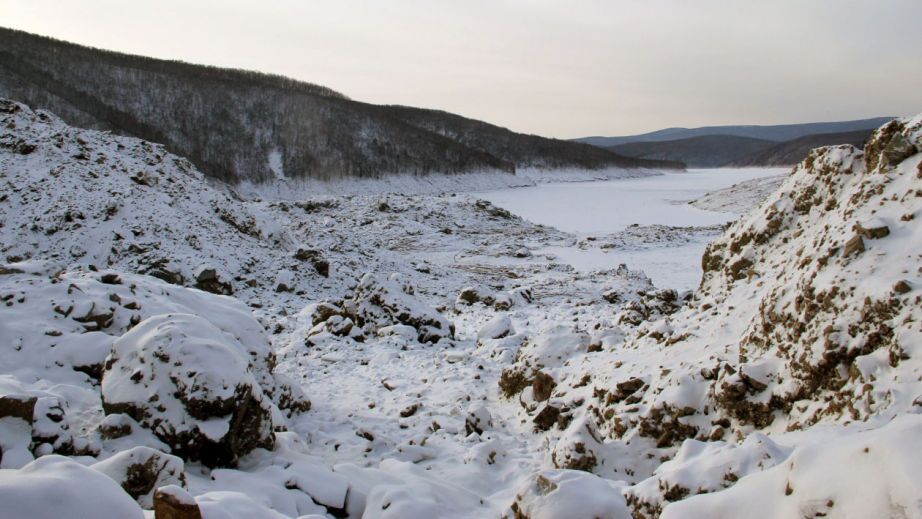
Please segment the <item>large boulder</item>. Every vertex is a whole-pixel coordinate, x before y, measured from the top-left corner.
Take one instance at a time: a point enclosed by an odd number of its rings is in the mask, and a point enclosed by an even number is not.
[[[236,339],[200,317],[188,314],[162,314],[148,318],[114,342],[112,351],[106,362],[102,383],[103,406],[107,414],[122,413],[130,416],[143,426],[151,430],[178,455],[188,460],[200,461],[209,466],[234,466],[240,456],[258,447],[270,447],[273,443],[271,404],[250,369],[247,349]]]
[[[154,491],[161,486],[170,485],[185,485],[184,465],[183,461],[177,457],[159,451],[149,447],[137,447],[121,452],[91,466],[94,470],[101,472],[120,484],[123,489],[145,509],[151,509],[154,504]]]

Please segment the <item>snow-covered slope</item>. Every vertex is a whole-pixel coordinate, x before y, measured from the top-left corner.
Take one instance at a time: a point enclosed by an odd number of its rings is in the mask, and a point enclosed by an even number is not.
[[[622,478],[640,483],[625,491],[637,516],[658,516],[663,504],[729,486],[746,475],[782,463],[791,451],[786,447],[877,428],[898,416],[918,413],[922,393],[922,229],[916,222],[922,208],[922,117],[886,124],[873,137],[864,153],[850,146],[816,149],[761,206],[727,228],[723,236],[710,244],[702,260],[706,276],[688,307],[666,318],[641,324],[623,343],[599,348],[599,352],[575,351],[554,359],[540,353],[548,349],[540,339],[521,349],[516,362],[504,375],[521,379],[512,393],[523,404],[521,413],[546,430],[546,415],[563,431],[548,436],[558,443],[551,448],[552,460],[558,466],[592,470],[606,477]],[[836,474],[832,466],[794,467],[804,478],[826,477],[825,487],[816,483],[790,495],[793,505],[765,507],[778,517],[786,517],[785,511],[848,493],[852,480]],[[708,503],[702,517],[737,517],[749,506],[741,491],[720,502],[720,493],[706,500],[692,500],[672,517],[694,517],[692,503]],[[892,505],[919,514],[918,495],[894,492]],[[637,458],[676,459],[649,474]],[[805,447],[791,457],[823,464],[822,457]],[[869,471],[880,471],[880,485],[886,488],[886,461],[864,465]],[[868,441],[890,441],[899,435],[867,433]],[[830,516],[850,512],[843,507],[827,512]],[[865,473],[863,478],[877,479],[877,472]],[[858,440],[842,440],[841,449]]]
[[[767,516],[922,516],[914,452],[922,448],[919,431],[922,256],[918,219],[922,204],[922,116],[879,129],[864,153],[846,146],[815,151],[756,209],[728,227],[703,257],[705,276],[697,293],[677,293],[624,266],[582,273],[540,251],[555,247],[628,247],[650,239],[677,240],[695,229],[636,230],[591,240],[528,222],[469,195],[326,195],[293,202],[244,201],[152,143],[68,127],[53,116],[9,101],[0,102],[0,493],[12,516],[52,517],[110,509],[128,517],[198,509],[204,517],[586,517],[740,517],[756,503]]]
[[[213,288],[229,293],[248,282],[271,286],[275,272],[285,267],[286,250],[294,247],[281,229],[275,228],[256,206],[246,205],[223,186],[211,184],[187,161],[166,152],[162,146],[137,139],[69,127],[48,112],[34,111],[22,104],[4,100],[0,104],[2,187],[0,253],[9,262],[38,258],[67,265],[73,263],[149,274],[180,284],[195,285],[202,267],[216,269]],[[227,289],[216,286],[227,282]]]

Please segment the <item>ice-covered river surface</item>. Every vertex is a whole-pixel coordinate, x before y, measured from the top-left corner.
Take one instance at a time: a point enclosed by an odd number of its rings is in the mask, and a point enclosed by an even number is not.
[[[641,226],[704,227],[721,224],[734,220],[740,214],[699,209],[689,203],[707,193],[720,190],[745,181],[785,174],[790,168],[752,168],[740,169],[722,168],[718,169],[693,169],[680,173],[669,173],[645,178],[590,182],[540,184],[536,186],[479,193],[478,196],[533,222],[551,226],[576,235],[579,239],[571,247],[549,247],[538,251],[581,270],[608,269],[623,263],[647,273],[658,287],[684,290],[696,288],[701,278],[700,258],[707,243],[717,232],[690,232],[678,238],[672,233],[660,240],[626,238],[624,231],[634,224]],[[621,235],[616,247],[606,248],[600,245],[613,242],[604,238],[610,235]],[[654,236],[655,232],[644,233],[642,229],[629,235]]]

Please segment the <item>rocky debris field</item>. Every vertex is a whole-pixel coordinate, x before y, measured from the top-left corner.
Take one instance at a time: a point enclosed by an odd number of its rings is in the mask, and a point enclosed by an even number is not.
[[[863,152],[847,146],[816,150],[757,207],[725,229],[647,226],[589,240],[528,222],[471,194],[326,196],[290,201],[245,199],[223,185],[210,183],[188,163],[153,143],[65,126],[54,115],[0,100],[0,500],[11,517],[101,516],[138,517],[573,518],[738,517],[757,506],[769,517],[918,516],[922,382],[918,348],[922,340],[922,237],[916,220],[922,208],[922,118],[892,122],[878,131]],[[653,285],[643,273],[623,267],[581,272],[539,251],[556,246],[609,249],[683,240],[696,233],[718,234],[701,260],[705,273],[699,290],[683,293]],[[736,187],[736,205],[758,204],[758,195]]]

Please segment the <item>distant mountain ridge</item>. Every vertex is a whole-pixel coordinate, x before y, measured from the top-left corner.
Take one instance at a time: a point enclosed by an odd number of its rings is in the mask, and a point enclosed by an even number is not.
[[[720,167],[732,161],[741,159],[775,145],[775,141],[728,135],[705,135],[668,141],[648,142],[632,142],[606,147],[611,151],[627,156],[646,159],[669,160],[681,161],[689,167],[708,168]]]
[[[741,158],[728,162],[726,166],[741,167],[764,167],[793,165],[803,160],[812,149],[823,146],[839,144],[849,144],[862,149],[874,130],[857,130],[857,131],[828,134],[809,135],[774,145]]]
[[[776,125],[741,125],[711,126],[695,128],[669,128],[636,135],[607,137],[595,136],[571,139],[575,141],[602,147],[608,147],[633,142],[656,142],[676,140],[709,135],[726,135],[759,139],[781,142],[815,134],[826,134],[848,132],[858,130],[873,130],[896,117],[887,116],[859,120]]]
[[[0,96],[22,101],[34,107],[48,109],[72,125],[104,130],[164,144],[171,152],[190,158],[207,176],[231,183],[247,182],[260,183],[278,178],[330,180],[346,177],[376,178],[393,174],[413,174],[485,172],[512,173],[518,168],[682,168],[682,164],[629,158],[585,144],[514,133],[506,129],[442,112],[404,107],[381,106],[354,101],[328,88],[273,75],[148,58],[95,49],[0,27]],[[478,131],[492,137],[477,136]]]

